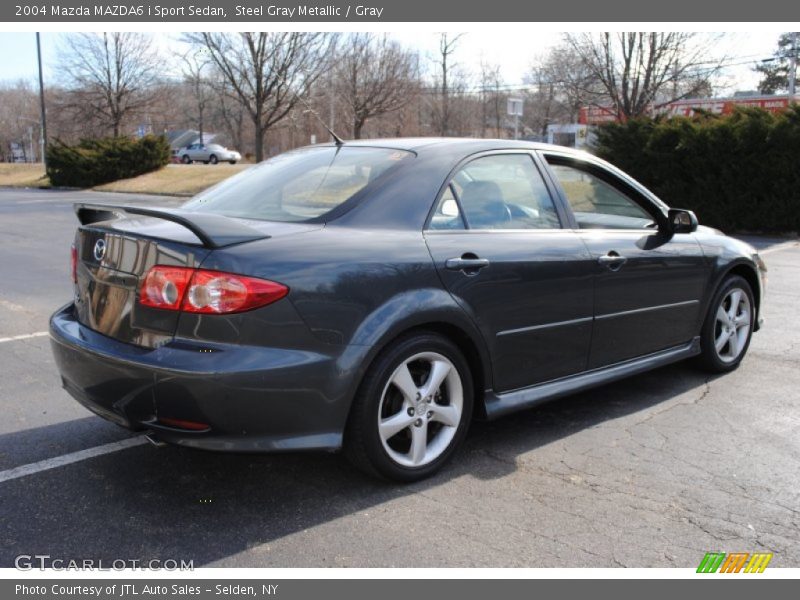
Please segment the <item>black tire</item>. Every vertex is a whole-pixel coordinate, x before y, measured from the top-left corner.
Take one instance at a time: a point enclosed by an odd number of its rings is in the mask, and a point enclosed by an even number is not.
[[[368,370],[355,397],[345,433],[344,453],[355,466],[371,475],[401,482],[412,482],[431,476],[450,460],[466,436],[471,419],[474,401],[473,384],[468,363],[458,348],[446,338],[431,332],[416,332],[401,337],[394,341],[378,355]],[[412,455],[411,442],[416,424],[409,425],[387,441],[382,440],[379,431],[379,411],[386,408],[391,394],[403,398],[399,388],[390,385],[390,379],[407,360],[420,355],[429,356],[440,355],[448,360],[451,366],[447,377],[437,390],[433,403],[424,404],[425,398],[419,400],[415,424],[423,420],[418,416],[425,413],[426,448],[444,447],[435,458],[419,466],[401,465],[384,445],[402,443],[404,435],[409,445],[408,455]],[[449,408],[456,403],[458,385],[451,378],[450,372],[459,379],[462,400],[460,417],[457,426],[449,427],[430,415],[440,408]],[[422,390],[429,374],[417,373],[421,378],[417,384]],[[401,415],[407,409],[401,408],[393,416]],[[439,403],[446,396],[447,404]],[[412,368],[418,365],[416,361],[411,363]],[[451,383],[456,384],[452,386],[455,392],[450,391]],[[424,364],[424,359],[419,359],[419,364]]]
[[[191,164],[192,162],[191,158],[187,155],[183,155],[182,160],[183,164]]]
[[[737,275],[731,275],[724,279],[712,299],[700,333],[701,354],[696,357],[696,364],[704,370],[713,373],[723,373],[731,371],[737,368],[746,354],[752,337],[753,328],[757,314],[752,289],[745,279]],[[727,356],[722,356],[716,347],[716,342],[720,339],[724,325],[718,322],[717,315],[720,306],[727,314],[731,294],[739,289],[746,297],[749,308],[749,324],[740,328],[743,336],[746,330],[746,339],[735,357]],[[731,350],[731,346],[723,346],[722,353]]]
[[[235,160],[232,160],[228,161],[231,165],[235,165],[237,161]]]
[[[209,162],[212,164],[217,164],[218,162],[218,158],[216,155],[212,154],[209,158]]]

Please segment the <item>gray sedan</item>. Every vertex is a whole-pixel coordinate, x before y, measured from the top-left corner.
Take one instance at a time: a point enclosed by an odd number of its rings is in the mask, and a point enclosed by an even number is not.
[[[206,164],[216,164],[221,161],[226,161],[233,164],[242,159],[240,153],[236,151],[228,149],[218,144],[209,144],[195,143],[180,149],[178,153],[183,163],[189,164],[195,161],[201,161]]]
[[[152,440],[218,451],[343,450],[359,468],[386,478],[410,482],[433,474],[454,455],[473,418],[490,419],[690,357],[712,374],[733,371],[745,356],[753,331],[759,329],[766,268],[753,247],[698,223],[692,211],[669,207],[628,175],[591,155],[555,146],[505,140],[423,138],[360,141],[309,147],[274,157],[195,197],[179,209],[77,204],[78,227],[72,252],[73,298],[51,318],[51,339],[63,386],[80,403],[110,421],[135,430],[147,429]]]

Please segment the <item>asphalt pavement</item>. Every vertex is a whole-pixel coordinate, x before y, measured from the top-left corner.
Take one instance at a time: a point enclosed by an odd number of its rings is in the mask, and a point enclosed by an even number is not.
[[[696,567],[706,552],[774,552],[771,567],[800,565],[800,244],[783,239],[755,238],[770,269],[763,330],[756,335],[741,368],[725,376],[709,377],[686,364],[674,365],[492,422],[474,424],[464,447],[451,466],[430,480],[406,486],[378,482],[360,474],[337,454],[224,455],[171,447],[157,448],[88,412],[61,389],[46,333],[49,314],[70,299],[69,248],[76,224],[73,201],[174,204],[171,199],[70,191],[0,190],[0,467],[0,567],[11,567],[17,555],[49,554],[52,558],[119,560],[193,560],[194,566],[263,567],[615,567]]]

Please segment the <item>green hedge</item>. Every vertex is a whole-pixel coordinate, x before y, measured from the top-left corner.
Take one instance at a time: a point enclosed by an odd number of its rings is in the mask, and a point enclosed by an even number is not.
[[[772,114],[760,109],[744,108],[724,117],[705,113],[689,118],[634,119],[622,124],[606,124],[599,128],[594,150],[601,157],[616,165],[640,181],[671,206],[695,210],[701,223],[729,231],[772,232],[800,232],[800,106],[795,105],[782,114]]]
[[[158,169],[166,165],[170,158],[170,147],[165,137],[148,135],[139,139],[133,139],[125,137],[114,137],[99,139],[85,139],[74,145],[68,145],[60,141],[56,141],[47,147],[47,173],[53,186],[90,187],[109,182],[132,177]]]

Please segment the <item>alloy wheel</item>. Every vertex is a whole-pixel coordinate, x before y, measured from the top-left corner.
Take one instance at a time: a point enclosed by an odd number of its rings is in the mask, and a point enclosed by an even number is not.
[[[752,313],[750,301],[746,292],[740,288],[734,287],[724,296],[718,307],[715,318],[714,341],[715,350],[719,359],[725,363],[731,363],[738,358],[746,346],[751,331]]]
[[[458,370],[448,358],[436,352],[423,352],[406,359],[395,370],[383,390],[378,413],[378,432],[384,449],[390,458],[399,465],[407,467],[421,467],[437,459],[449,447],[455,436],[461,421],[464,403],[463,385]]]

